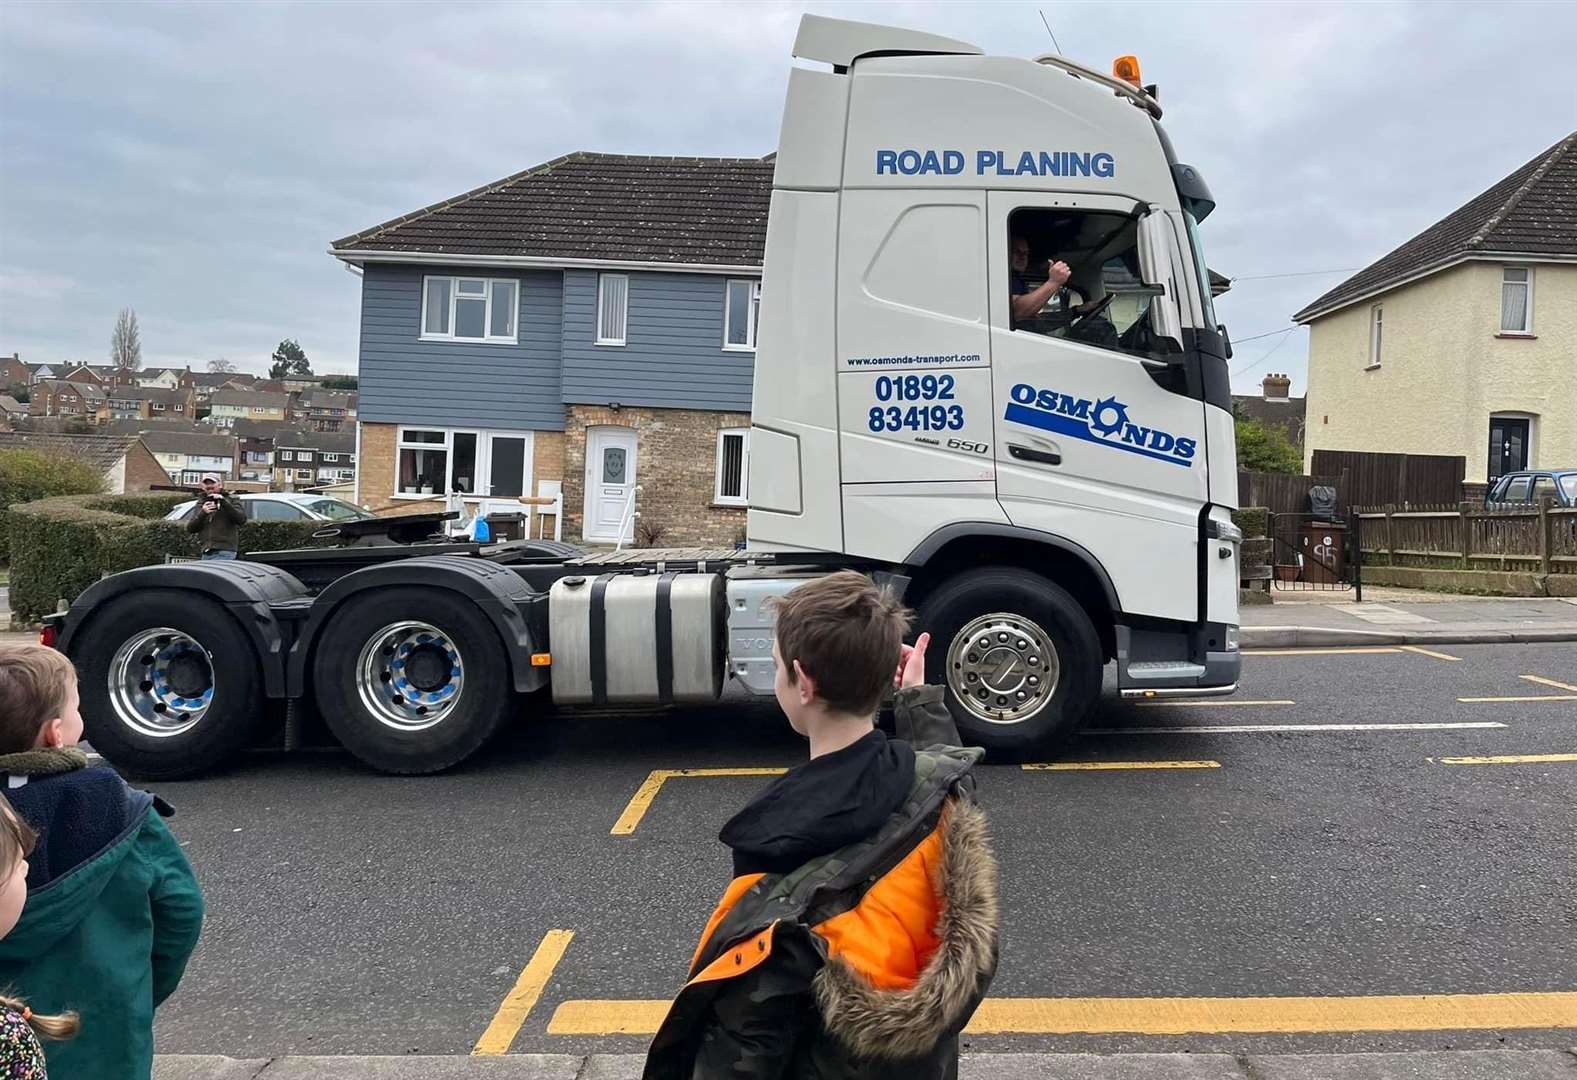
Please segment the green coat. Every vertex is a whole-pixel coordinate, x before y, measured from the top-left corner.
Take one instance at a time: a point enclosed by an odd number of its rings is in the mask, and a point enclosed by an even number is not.
[[[144,792],[132,792],[137,797],[127,828],[102,852],[39,889],[30,891],[19,925],[0,942],[0,986],[8,986],[37,1013],[79,1012],[83,1026],[72,1041],[44,1043],[50,1075],[65,1080],[148,1080],[152,1071],[154,1009],[175,990],[199,935],[203,912],[201,892],[187,859]]]
[[[203,497],[199,497],[191,519],[187,522],[187,531],[199,536],[203,550],[239,551],[239,527],[247,521],[244,508],[238,499],[230,492],[221,492],[219,498],[219,506],[211,515],[202,511]]]

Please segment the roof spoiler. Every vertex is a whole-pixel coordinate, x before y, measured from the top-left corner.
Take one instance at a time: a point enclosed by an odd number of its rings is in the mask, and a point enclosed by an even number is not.
[[[972,44],[928,33],[856,21],[837,19],[807,14],[802,17],[792,52],[794,58],[828,63],[837,68],[846,68],[861,57],[876,55],[933,55],[938,54],[981,55],[984,50]]]

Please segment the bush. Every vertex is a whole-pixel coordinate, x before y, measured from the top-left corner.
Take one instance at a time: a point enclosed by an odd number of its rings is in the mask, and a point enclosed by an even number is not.
[[[88,463],[72,457],[53,457],[37,450],[13,449],[0,451],[0,561],[9,558],[6,536],[5,515],[10,506],[63,495],[84,495],[102,492],[104,484],[102,474]]]
[[[106,574],[165,562],[167,556],[194,557],[198,554],[197,536],[186,531],[185,522],[163,522],[162,517],[182,496],[131,495],[127,496],[76,495],[52,498],[12,507],[6,522],[12,557],[10,603],[17,620],[31,623],[56,610],[58,600],[74,601],[79,594]],[[240,532],[241,552],[290,549],[331,543],[311,540],[311,535],[322,523],[265,521],[246,523]]]
[[[1252,418],[1234,413],[1237,464],[1240,469],[1297,475],[1302,473],[1302,452],[1291,444],[1280,428],[1264,425]]]
[[[1232,520],[1243,532],[1245,539],[1263,538],[1267,535],[1268,521],[1268,509],[1263,507],[1245,507],[1231,512]]]

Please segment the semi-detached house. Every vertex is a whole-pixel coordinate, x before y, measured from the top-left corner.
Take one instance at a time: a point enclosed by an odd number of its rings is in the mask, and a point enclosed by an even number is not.
[[[459,493],[486,511],[519,509],[518,496],[563,489],[566,539],[616,540],[637,484],[643,522],[664,527],[664,543],[727,543],[744,535],[750,399],[761,269],[773,168],[771,159],[642,157],[577,152],[334,242],[330,252],[362,273],[358,501],[375,507]]]

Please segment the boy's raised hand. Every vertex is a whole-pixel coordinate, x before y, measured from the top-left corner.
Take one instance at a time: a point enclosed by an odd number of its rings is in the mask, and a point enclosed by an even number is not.
[[[901,644],[900,659],[894,678],[895,688],[901,689],[923,685],[925,681],[925,653],[930,641],[929,632],[922,632],[913,646]]]

